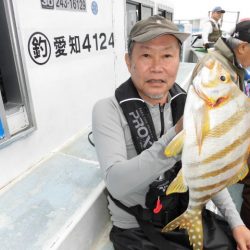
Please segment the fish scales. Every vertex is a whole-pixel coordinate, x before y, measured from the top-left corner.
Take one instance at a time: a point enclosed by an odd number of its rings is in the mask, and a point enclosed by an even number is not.
[[[170,157],[176,155],[182,150],[182,168],[176,178],[171,184],[167,190],[167,194],[175,192],[185,192],[188,187],[189,193],[189,202],[187,210],[180,216],[168,224],[163,228],[163,232],[171,231],[178,227],[184,228],[188,231],[190,243],[194,250],[203,250],[203,233],[201,212],[206,203],[210,200],[220,191],[244,178],[248,171],[247,160],[250,148],[250,101],[244,93],[240,91],[236,84],[232,79],[238,79],[230,74],[218,61],[211,60],[205,65],[194,79],[189,89],[184,114],[183,127],[183,131],[177,135],[165,150],[165,154]]]

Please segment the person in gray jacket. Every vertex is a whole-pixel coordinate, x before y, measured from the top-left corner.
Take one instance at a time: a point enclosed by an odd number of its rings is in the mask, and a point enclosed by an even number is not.
[[[96,150],[108,192],[109,208],[113,225],[110,235],[110,239],[113,243],[115,250],[184,250],[191,249],[187,234],[182,230],[162,234],[161,229],[170,221],[186,210],[188,202],[188,193],[180,194],[173,194],[166,196],[165,191],[169,184],[175,177],[181,167],[180,156],[167,158],[163,153],[168,144],[182,129],[182,117],[187,93],[175,82],[180,60],[181,45],[189,35],[179,31],[176,25],[164,18],[156,15],[136,23],[130,32],[128,44],[128,52],[125,57],[126,63],[131,76],[128,80],[116,89],[114,96],[98,101],[94,106],[92,119],[93,133]],[[230,227],[240,250],[245,250],[250,234],[241,219],[226,188],[216,195],[213,200],[218,207],[227,222],[217,218],[218,217],[205,209],[203,213],[203,219],[205,235],[204,243],[205,249],[221,250],[236,249],[236,244],[230,234]]]

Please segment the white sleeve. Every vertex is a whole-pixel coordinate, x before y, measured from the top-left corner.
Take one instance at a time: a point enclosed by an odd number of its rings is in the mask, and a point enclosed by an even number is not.
[[[205,22],[203,26],[202,34],[203,44],[210,42],[208,40],[208,38],[209,34],[212,33],[212,26],[210,22],[210,21],[206,22]]]
[[[240,225],[244,225],[244,224],[242,220],[230,195],[227,188],[225,188],[216,195],[214,196],[212,200],[221,213],[229,224],[231,228],[233,228]]]

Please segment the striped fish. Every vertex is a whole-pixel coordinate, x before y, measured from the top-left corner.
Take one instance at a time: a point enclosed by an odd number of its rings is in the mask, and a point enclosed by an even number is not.
[[[211,198],[220,191],[244,178],[248,172],[247,159],[249,155],[250,147],[250,99],[236,86],[237,76],[230,74],[228,70],[219,62],[210,58],[194,79],[192,84],[189,89],[184,113],[183,126],[183,131],[177,135],[165,150],[166,156],[170,157],[176,155],[182,151],[182,168],[175,179],[170,185],[166,194],[177,192],[185,192],[189,188],[189,202],[187,210],[181,215],[164,227],[163,232],[171,231],[178,227],[187,229],[189,237],[190,245],[192,245],[194,250],[203,250],[203,230],[201,216],[202,209]]]

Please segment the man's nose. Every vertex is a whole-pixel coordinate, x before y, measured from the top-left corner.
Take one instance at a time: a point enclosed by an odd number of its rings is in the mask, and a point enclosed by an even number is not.
[[[163,62],[161,58],[159,57],[154,57],[152,60],[151,69],[152,71],[161,72],[163,69]]]

